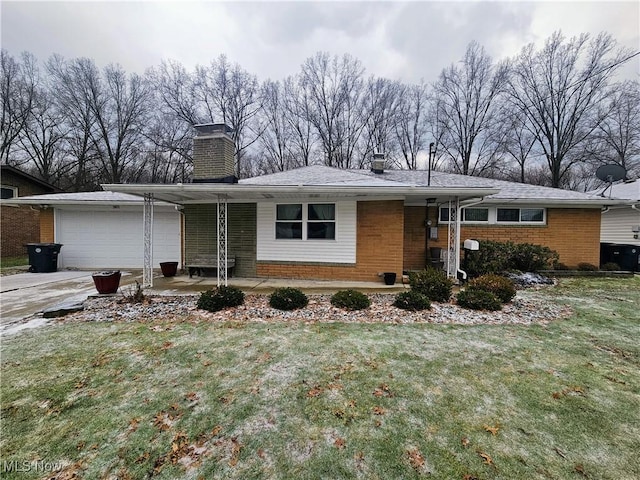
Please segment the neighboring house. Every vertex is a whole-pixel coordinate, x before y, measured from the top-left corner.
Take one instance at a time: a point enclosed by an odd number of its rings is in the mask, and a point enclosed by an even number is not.
[[[623,199],[627,201],[620,205],[616,205],[605,208],[602,212],[600,241],[601,245],[601,263],[614,262],[625,270],[640,271],[640,180],[636,180],[617,183],[606,189],[590,192],[594,194],[603,194],[606,198]]]
[[[1,189],[0,212],[1,222],[0,239],[0,257],[14,257],[27,255],[26,243],[39,242],[40,232],[39,210],[28,206],[8,205],[6,201],[14,198],[62,191],[54,186],[47,183],[12,166],[6,165],[0,165],[0,185]]]
[[[58,268],[100,269],[123,268],[141,268],[143,262],[144,246],[143,223],[143,198],[126,194],[100,191],[96,192],[65,193],[31,196],[13,200],[26,207],[40,211],[40,236],[33,241],[42,242],[53,242],[63,244],[58,259]],[[155,201],[153,221],[153,262],[181,261],[181,214],[175,205]]]
[[[617,205],[622,202],[582,193],[475,177],[424,171],[385,170],[383,160],[375,159],[372,170],[343,170],[322,166],[311,166],[237,181],[234,176],[234,144],[224,125],[200,125],[194,140],[194,183],[167,185],[114,184],[102,186],[107,190],[137,195],[182,205],[184,209],[184,256],[186,265],[200,257],[221,254],[220,259],[235,258],[235,275],[251,277],[272,277],[376,281],[380,272],[401,272],[425,267],[432,247],[441,247],[444,267],[450,277],[465,276],[460,270],[460,244],[465,238],[523,242],[545,245],[559,252],[561,262],[574,267],[580,262],[599,263],[600,208]]]

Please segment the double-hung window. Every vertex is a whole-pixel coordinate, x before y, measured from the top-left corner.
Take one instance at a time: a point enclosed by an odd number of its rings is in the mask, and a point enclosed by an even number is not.
[[[336,212],[335,204],[278,204],[276,207],[276,239],[321,240],[335,240],[335,234]]]

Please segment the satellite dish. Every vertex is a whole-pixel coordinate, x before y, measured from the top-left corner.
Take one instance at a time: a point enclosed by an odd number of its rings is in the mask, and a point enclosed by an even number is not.
[[[613,182],[626,178],[627,172],[625,168],[617,164],[607,164],[599,167],[596,171],[596,175],[599,180],[606,182],[608,184],[605,188],[600,195],[604,197],[604,193],[611,187]]]
[[[603,181],[610,183],[620,180],[626,177],[627,172],[625,168],[617,164],[609,164],[600,166],[596,171],[597,178]]]

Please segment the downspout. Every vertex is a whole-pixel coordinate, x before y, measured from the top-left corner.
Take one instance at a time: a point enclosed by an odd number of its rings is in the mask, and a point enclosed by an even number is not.
[[[468,273],[460,268],[460,224],[459,222],[456,229],[457,231],[456,247],[457,249],[457,260],[456,277],[458,274],[462,274],[462,280],[465,281],[468,277]],[[462,208],[466,208],[474,206],[479,204],[484,201],[484,196],[482,198],[474,202],[469,203],[464,205],[465,206],[460,205],[460,210],[456,216],[456,221],[460,222],[461,215],[460,215]]]

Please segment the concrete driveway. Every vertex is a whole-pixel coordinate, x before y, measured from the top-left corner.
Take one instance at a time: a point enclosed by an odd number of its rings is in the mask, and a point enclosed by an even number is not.
[[[59,304],[82,302],[90,295],[97,293],[92,278],[92,272],[84,271],[63,271],[47,273],[24,273],[0,277],[0,335],[15,333],[28,324],[37,326],[47,322],[45,320],[36,316],[44,310]],[[139,276],[123,271],[120,285],[122,286],[133,282]]]

